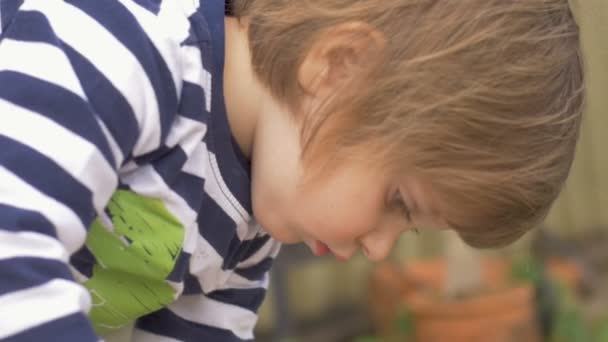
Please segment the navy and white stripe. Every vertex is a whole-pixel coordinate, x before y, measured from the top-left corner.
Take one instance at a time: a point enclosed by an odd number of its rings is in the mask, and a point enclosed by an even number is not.
[[[0,38],[2,33],[9,24],[15,13],[22,4],[24,0],[0,0]]]
[[[96,0],[0,0],[0,191],[0,340],[23,341],[47,340],[50,335],[62,341],[98,341],[87,316],[92,301],[85,288],[77,283],[92,278],[96,257],[85,245],[89,226],[97,216],[106,223],[105,206],[118,187],[159,200],[184,227],[184,241],[175,265],[165,281],[181,295],[167,307],[138,319],[133,337],[137,341],[253,341],[253,329],[268,283],[268,272],[280,245],[264,233],[253,219],[250,200],[249,167],[234,147],[225,112],[222,92],[224,1],[214,0]]]

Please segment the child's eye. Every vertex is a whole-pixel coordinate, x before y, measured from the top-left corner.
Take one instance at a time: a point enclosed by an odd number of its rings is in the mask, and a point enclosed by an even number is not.
[[[411,223],[412,219],[411,216],[411,212],[409,207],[403,198],[403,197],[400,191],[396,191],[395,196],[394,194],[392,202],[394,206],[397,210],[399,210],[403,214],[407,221]]]

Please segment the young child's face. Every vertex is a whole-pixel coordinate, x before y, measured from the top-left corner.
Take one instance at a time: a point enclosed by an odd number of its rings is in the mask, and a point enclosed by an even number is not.
[[[403,232],[416,228],[443,228],[447,227],[438,211],[439,199],[434,193],[430,182],[414,175],[402,175],[398,178],[389,176],[376,168],[369,158],[349,159],[309,182],[305,182],[305,172],[299,157],[298,131],[293,122],[285,121],[285,112],[266,121],[262,121],[264,134],[257,140],[253,156],[253,204],[255,217],[271,236],[285,243],[306,243],[316,255],[321,255],[330,252],[340,259],[348,259],[360,249],[372,260],[383,260],[390,252],[395,242]],[[399,203],[399,195],[403,200],[403,204]]]
[[[441,227],[440,219],[432,213],[431,186],[414,177],[405,178],[400,181],[384,176],[369,165],[353,162],[338,168],[334,173],[320,179],[318,183],[296,189],[292,205],[283,212],[285,224],[283,231],[279,230],[277,234],[283,233],[287,237],[305,242],[315,254],[320,255],[330,251],[339,259],[348,259],[360,249],[370,259],[376,261],[384,259],[390,252],[394,244],[401,234],[416,227]]]

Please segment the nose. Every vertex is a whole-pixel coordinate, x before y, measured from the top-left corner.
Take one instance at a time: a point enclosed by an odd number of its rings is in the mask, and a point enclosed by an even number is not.
[[[384,260],[389,256],[397,240],[404,230],[403,224],[399,219],[395,219],[392,217],[387,217],[374,230],[363,236],[360,240],[361,247],[363,252],[370,261],[377,262]]]
[[[380,250],[376,248],[368,248],[364,246],[362,247],[363,251],[366,256],[370,261],[374,262],[378,262],[382,261],[386,259],[390,253],[390,249],[382,249]]]
[[[391,252],[399,234],[390,234],[387,232],[379,232],[366,235],[361,241],[361,247],[363,252],[370,261],[377,262],[382,261],[388,257]]]

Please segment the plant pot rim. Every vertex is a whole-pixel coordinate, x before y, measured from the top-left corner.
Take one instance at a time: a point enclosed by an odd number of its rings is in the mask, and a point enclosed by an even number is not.
[[[496,290],[487,291],[480,294],[465,298],[448,300],[431,292],[419,292],[417,291],[404,295],[404,303],[410,311],[418,317],[427,316],[457,317],[460,318],[475,316],[479,317],[502,314],[508,312],[523,310],[528,306],[532,305],[534,293],[534,288],[532,284],[518,284],[514,286]]]

